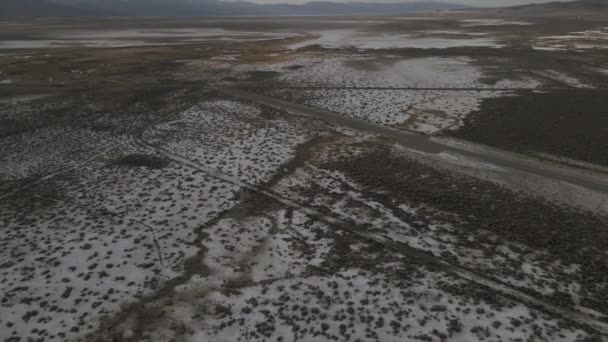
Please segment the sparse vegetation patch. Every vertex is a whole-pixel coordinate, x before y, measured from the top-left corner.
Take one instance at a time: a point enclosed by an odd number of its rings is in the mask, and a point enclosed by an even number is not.
[[[161,169],[169,165],[170,161],[161,157],[156,156],[148,154],[131,154],[126,156],[122,157],[115,161],[116,164],[127,167],[145,167],[153,169]]]

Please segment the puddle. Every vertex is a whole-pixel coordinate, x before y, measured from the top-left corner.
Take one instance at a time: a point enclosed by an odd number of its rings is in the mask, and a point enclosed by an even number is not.
[[[527,22],[521,21],[512,21],[500,19],[466,19],[460,21],[462,27],[490,26],[524,26],[533,25],[535,24]]]
[[[604,75],[608,76],[608,69],[596,68],[595,69],[596,71]]]
[[[535,72],[540,75],[551,79],[566,85],[577,88],[594,88],[590,85],[586,84],[580,80],[565,73],[560,72],[555,70],[541,70]]]
[[[571,32],[565,35],[548,36],[540,37],[537,41],[534,48],[537,49],[546,49],[550,48],[563,50],[568,49],[603,49],[608,48],[608,28],[603,27],[599,29],[592,29],[584,31]]]
[[[455,30],[425,30],[421,31],[417,31],[422,34],[433,35],[453,35],[472,36],[485,36],[489,33],[481,32],[471,32]]]
[[[49,38],[54,39],[124,39],[161,39],[184,38],[207,38],[211,37],[244,38],[270,38],[285,37],[286,34],[264,32],[246,31],[232,31],[220,28],[185,28],[187,29],[139,30],[132,29],[130,30],[110,30],[78,31],[74,32],[66,31],[49,34]]]
[[[241,55],[239,54],[232,54],[234,55],[230,55],[216,56],[211,58],[211,60],[222,61],[237,61],[239,60]]]
[[[47,39],[17,40],[8,40],[0,41],[0,49],[31,49],[76,47],[105,48],[138,46],[159,45],[171,45],[186,44],[194,42],[221,41],[247,41],[286,38],[295,35],[284,33],[273,33],[242,31],[230,31],[222,29],[166,29],[164,30],[111,30],[89,31],[60,31],[47,34]]]
[[[308,46],[315,45],[319,45],[325,48],[345,48],[354,47],[360,49],[380,49],[403,48],[419,48],[423,49],[438,48],[465,47],[492,47],[499,48],[505,46],[498,44],[493,38],[459,38],[429,37],[419,36],[410,34],[370,33],[352,30],[329,30],[312,33],[320,36],[318,38],[290,45],[290,49],[297,49]]]
[[[50,96],[50,94],[29,94],[31,95],[26,95],[0,98],[0,104],[15,104],[34,101],[43,98]]]

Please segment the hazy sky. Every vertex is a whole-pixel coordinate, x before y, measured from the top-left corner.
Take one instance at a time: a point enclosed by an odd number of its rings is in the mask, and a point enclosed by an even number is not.
[[[486,7],[517,5],[533,3],[549,2],[551,0],[436,0],[443,2],[448,2],[475,6]],[[330,0],[328,1],[345,2],[411,2],[426,1],[424,0]],[[305,3],[315,0],[248,0],[257,3]],[[570,1],[568,0],[557,0],[560,1]]]

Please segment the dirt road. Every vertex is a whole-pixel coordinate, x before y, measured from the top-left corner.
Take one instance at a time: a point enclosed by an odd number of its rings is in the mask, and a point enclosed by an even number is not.
[[[452,144],[444,140],[440,140],[372,123],[362,120],[332,112],[282,100],[237,88],[227,88],[222,90],[225,93],[243,99],[285,110],[291,113],[307,116],[322,120],[335,125],[390,138],[395,140],[406,148],[422,152],[436,154],[443,152],[449,152],[476,159],[483,162],[518,172],[526,173],[556,181],[563,182],[583,187],[604,194],[608,197],[608,175],[603,173],[553,165],[539,160],[506,152],[502,154],[479,148],[468,148],[461,144]]]

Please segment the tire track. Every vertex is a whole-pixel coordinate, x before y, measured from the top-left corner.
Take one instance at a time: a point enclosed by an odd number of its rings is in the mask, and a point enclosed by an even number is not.
[[[251,85],[241,83],[238,86],[239,89],[250,89],[281,90],[285,89],[294,90],[392,90],[415,91],[487,91],[491,92],[508,91],[531,91],[541,89],[546,90],[549,88],[519,87],[450,87],[393,87],[371,86],[316,86],[312,85],[308,86],[262,86],[253,84]],[[572,89],[569,87],[551,87],[550,90],[568,89]]]
[[[504,297],[542,310],[586,326],[603,335],[608,336],[608,324],[586,314],[569,308],[561,307],[530,295],[510,286],[488,278],[482,275],[458,265],[439,258],[428,252],[416,249],[408,245],[368,231],[358,223],[350,218],[341,217],[335,213],[329,215],[316,208],[306,206],[278,194],[270,190],[263,189],[249,183],[227,175],[217,170],[212,169],[162,148],[151,144],[141,138],[142,133],[157,123],[153,123],[143,128],[136,134],[131,136],[131,142],[136,146],[154,153],[159,154],[176,162],[247,190],[273,200],[283,205],[300,211],[325,223],[358,236],[368,241],[380,244],[394,252],[413,258],[418,261],[495,291]],[[176,114],[171,114],[167,118]]]
[[[129,219],[133,222],[139,225],[149,231],[151,235],[151,239],[155,247],[158,257],[160,263],[162,267],[165,267],[162,248],[161,247],[158,241],[158,239],[154,228],[138,220],[133,219]]]
[[[477,149],[467,149],[460,146],[439,140],[386,126],[372,123],[364,120],[321,109],[313,108],[300,104],[291,102],[241,89],[231,88],[221,89],[221,91],[236,98],[254,102],[285,110],[290,113],[324,121],[337,126],[346,127],[358,131],[382,136],[393,139],[399,144],[409,149],[434,154],[445,152],[450,152],[480,160],[484,162],[505,168],[535,175],[558,182],[565,182],[593,190],[608,195],[608,178],[605,174],[599,175],[561,166],[548,165],[537,160],[523,158],[510,153],[491,153]]]
[[[126,144],[124,142],[120,142],[110,146],[110,147],[82,161],[78,162],[73,162],[63,167],[61,167],[31,182],[22,185],[15,188],[0,196],[0,200],[5,199],[17,193],[28,189],[40,183],[62,174],[66,173],[72,170],[85,165],[106,154]]]

